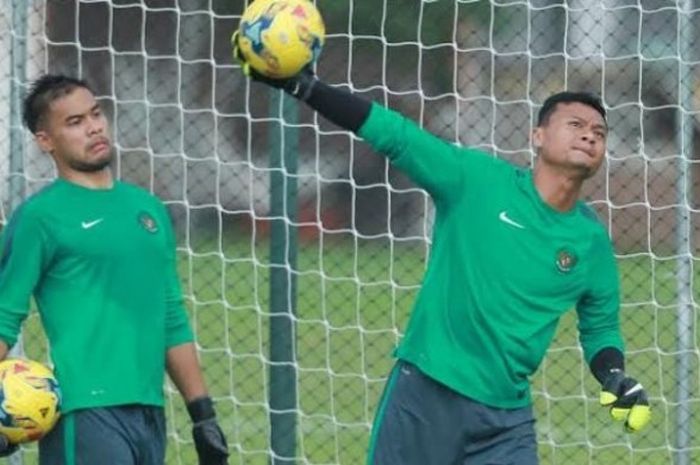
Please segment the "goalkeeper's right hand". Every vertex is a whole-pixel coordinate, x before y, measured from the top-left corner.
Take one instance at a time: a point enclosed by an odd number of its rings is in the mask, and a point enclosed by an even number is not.
[[[297,75],[287,78],[279,79],[271,78],[260,73],[253,68],[245,59],[238,44],[239,36],[239,31],[236,29],[231,38],[231,43],[233,51],[233,57],[239,63],[244,74],[254,80],[282,90],[296,98],[306,102],[310,96],[317,79],[312,70],[310,65],[305,66]]]
[[[623,371],[619,369],[614,369],[610,371],[603,384],[600,396],[600,401],[601,405],[610,407],[610,414],[614,420],[625,421],[625,429],[629,432],[635,432],[640,430],[648,424],[651,418],[651,410],[646,392],[641,384],[633,378],[627,377]]]

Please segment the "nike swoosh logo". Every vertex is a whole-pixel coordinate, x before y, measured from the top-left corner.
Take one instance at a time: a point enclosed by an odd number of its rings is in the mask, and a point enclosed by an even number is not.
[[[501,212],[500,211],[499,218],[500,220],[508,224],[518,228],[521,229],[525,229],[525,227],[521,224],[513,220],[507,216],[507,212],[505,210]]]
[[[99,218],[99,219],[87,222],[85,221],[82,222],[81,225],[83,229],[89,229],[95,226],[103,221],[103,218]]]
[[[633,394],[639,391],[643,390],[643,385],[642,387],[641,383],[637,383],[631,388],[622,395],[627,396]]]

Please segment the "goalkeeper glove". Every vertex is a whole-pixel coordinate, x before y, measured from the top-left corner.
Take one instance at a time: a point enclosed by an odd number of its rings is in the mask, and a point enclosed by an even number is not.
[[[216,420],[216,417],[212,401],[210,397],[201,397],[190,401],[187,405],[187,410],[193,422],[193,427],[192,434],[199,461],[199,465],[227,465],[228,449],[227,444],[223,433]]]
[[[0,435],[0,457],[6,457],[12,454],[18,450],[18,445],[10,443],[8,439],[5,435]]]
[[[638,381],[631,377],[627,377],[621,369],[611,369],[603,384],[600,396],[600,403],[601,405],[610,407],[610,414],[614,420],[625,422],[625,429],[629,432],[635,432],[640,430],[648,424],[651,418],[651,411],[647,395],[642,385]]]
[[[307,101],[315,84],[317,79],[312,70],[310,65],[305,66],[297,75],[287,78],[277,79],[268,77],[258,72],[247,62],[242,54],[238,43],[240,31],[236,30],[231,37],[231,44],[233,48],[233,57],[240,65],[245,75],[250,77],[255,81],[263,83],[275,88],[281,89],[290,95],[302,101]]]

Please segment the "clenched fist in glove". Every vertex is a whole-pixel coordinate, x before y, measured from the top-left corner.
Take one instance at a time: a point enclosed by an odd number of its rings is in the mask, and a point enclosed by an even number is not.
[[[233,58],[238,61],[245,75],[249,76],[254,80],[268,85],[275,88],[281,89],[290,95],[302,101],[308,100],[312,90],[317,81],[316,77],[312,71],[310,65],[306,66],[296,75],[288,78],[278,79],[268,77],[260,73],[247,63],[241,52],[238,44],[239,36],[238,30],[233,33],[231,39],[231,43],[233,50]]]
[[[18,445],[10,443],[7,437],[3,435],[0,435],[0,457],[6,457],[12,454],[18,450]]]
[[[642,385],[636,379],[626,376],[622,369],[611,369],[608,375],[604,380],[600,397],[600,403],[601,405],[610,407],[610,414],[616,421],[625,421],[625,429],[630,432],[635,432],[640,430],[648,424],[651,418],[651,411],[647,395]]]
[[[193,438],[199,461],[199,465],[227,465],[228,449],[225,438],[217,422],[212,400],[208,397],[201,397],[191,401],[187,405],[187,409],[193,423]]]

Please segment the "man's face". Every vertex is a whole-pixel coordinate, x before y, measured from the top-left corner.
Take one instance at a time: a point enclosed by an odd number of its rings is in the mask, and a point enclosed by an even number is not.
[[[94,96],[88,89],[77,87],[68,94],[57,99],[52,102],[42,123],[36,133],[37,142],[42,150],[51,154],[60,169],[81,172],[97,172],[108,166],[112,159],[112,147],[108,122]]]
[[[570,103],[559,103],[544,124],[533,131],[533,143],[538,153],[539,163],[546,165],[577,176],[583,179],[593,176],[602,163],[605,154],[607,135],[607,126],[601,114],[593,108],[585,104],[577,102]]]

